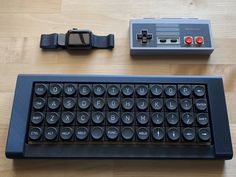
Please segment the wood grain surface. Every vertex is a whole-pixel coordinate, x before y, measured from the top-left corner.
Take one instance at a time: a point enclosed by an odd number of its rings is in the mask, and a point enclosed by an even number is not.
[[[139,74],[178,75],[219,75],[224,77],[224,83],[233,144],[236,152],[236,44],[236,0],[173,0],[169,1],[159,0],[119,0],[37,0],[0,0],[0,116],[0,177],[38,177],[42,176],[51,177],[70,177],[74,176],[89,177],[167,177],[177,176],[182,177],[197,177],[201,176],[214,177],[236,177],[236,160],[225,161],[190,161],[150,160],[66,160],[10,160],[5,158],[5,146],[17,74],[22,73],[77,73],[110,74]],[[190,56],[179,56],[133,57],[129,56],[129,19],[144,17],[194,17],[211,19],[215,46],[215,51],[210,57]],[[43,52],[39,47],[40,33],[64,32],[73,27],[90,29],[98,35],[115,34],[115,50],[94,50],[90,52],[84,52],[53,51]]]

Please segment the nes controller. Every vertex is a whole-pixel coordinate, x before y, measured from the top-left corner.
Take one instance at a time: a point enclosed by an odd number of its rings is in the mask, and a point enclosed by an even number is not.
[[[195,54],[210,55],[214,50],[212,33],[211,28],[210,20],[206,20],[194,18],[161,18],[157,19],[147,18],[142,19],[130,19],[130,51],[131,55],[148,54]]]

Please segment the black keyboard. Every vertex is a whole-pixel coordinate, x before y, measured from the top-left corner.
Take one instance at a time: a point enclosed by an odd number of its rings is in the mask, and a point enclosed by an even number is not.
[[[11,158],[95,158],[160,159],[231,159],[233,155],[222,78],[207,76],[142,76],[90,75],[18,75],[6,149],[6,157]]]

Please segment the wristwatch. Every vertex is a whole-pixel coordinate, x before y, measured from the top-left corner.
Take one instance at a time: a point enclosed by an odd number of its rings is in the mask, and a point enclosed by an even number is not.
[[[110,34],[106,36],[99,36],[95,35],[89,30],[84,30],[76,28],[71,29],[73,30],[68,30],[66,34],[55,33],[51,34],[42,34],[41,37],[40,44],[40,48],[45,49],[55,49],[59,48],[70,49],[89,49],[93,48],[110,49],[114,48],[114,35]]]

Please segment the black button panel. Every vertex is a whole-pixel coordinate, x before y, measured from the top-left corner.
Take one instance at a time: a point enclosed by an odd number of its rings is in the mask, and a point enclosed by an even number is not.
[[[141,143],[145,142],[152,143],[167,143],[208,144],[214,144],[211,135],[211,120],[209,112],[209,105],[207,93],[207,86],[203,84],[165,84],[155,83],[145,84],[139,83],[135,84],[125,83],[48,83],[41,83],[39,82],[34,84],[29,119],[28,134],[27,143],[51,143],[55,142],[66,143],[80,143],[84,142],[97,143],[126,143],[130,142],[135,143]]]

